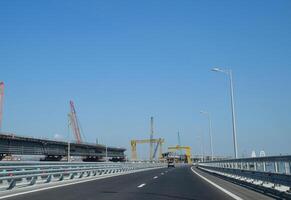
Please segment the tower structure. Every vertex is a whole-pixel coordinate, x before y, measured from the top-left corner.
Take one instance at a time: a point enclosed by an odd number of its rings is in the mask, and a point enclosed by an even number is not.
[[[153,159],[153,151],[154,145],[153,141],[154,127],[154,119],[155,118],[151,117],[150,122],[150,127],[151,125],[150,130],[150,161],[154,160]]]
[[[4,95],[4,82],[0,82],[0,132],[2,131],[2,127],[3,113],[3,109]]]

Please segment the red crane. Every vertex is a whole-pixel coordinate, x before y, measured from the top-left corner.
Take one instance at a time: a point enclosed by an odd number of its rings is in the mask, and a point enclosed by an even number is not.
[[[73,101],[70,101],[70,111],[69,116],[70,124],[76,139],[77,143],[81,143],[82,141],[82,139],[79,126],[78,119],[76,113],[76,112]]]
[[[0,82],[0,132],[2,129],[2,123],[3,109],[4,92],[4,82]]]

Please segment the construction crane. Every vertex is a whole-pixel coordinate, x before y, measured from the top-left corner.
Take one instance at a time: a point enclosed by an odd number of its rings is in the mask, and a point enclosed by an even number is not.
[[[152,116],[150,120],[151,121],[150,136],[150,160],[152,161],[154,156],[153,155],[153,145],[154,145],[152,141],[153,140],[154,128],[154,119]]]
[[[137,160],[137,147],[136,149],[137,144],[145,144],[149,143],[150,145],[149,160],[152,161],[156,156],[158,150],[159,148],[159,159],[163,158],[162,157],[162,148],[164,141],[165,140],[161,138],[157,139],[154,139],[154,117],[151,117],[150,120],[150,137],[149,139],[139,140],[131,140],[131,155],[132,160]],[[155,143],[156,145],[155,150],[154,147]]]
[[[169,152],[170,151],[185,150],[186,152],[186,161],[189,165],[190,164],[192,163],[191,158],[191,147],[187,146],[178,146],[178,145],[174,147],[168,147]]]
[[[177,134],[178,136],[178,146],[181,146],[181,142],[180,133],[179,130]],[[182,150],[179,150],[180,157],[182,154]]]
[[[4,82],[0,82],[0,133],[2,130],[2,124],[3,110],[4,93]]]
[[[165,141],[164,139],[160,138],[159,139],[155,139],[149,140],[150,139],[140,140],[131,140],[131,159],[133,160],[137,160],[137,144],[149,144],[147,143],[157,144],[157,145],[159,148],[159,159],[163,158],[162,157],[162,147]]]
[[[160,138],[159,139],[159,140],[156,145],[153,155],[153,160],[155,158],[159,147],[160,150],[159,155],[160,155],[159,159],[161,159],[162,151],[162,145],[163,145],[161,141],[163,140]]]
[[[73,101],[70,101],[70,113],[68,114],[70,122],[70,125],[74,134],[75,138],[77,143],[82,143],[83,140],[82,140],[79,124],[76,112]]]

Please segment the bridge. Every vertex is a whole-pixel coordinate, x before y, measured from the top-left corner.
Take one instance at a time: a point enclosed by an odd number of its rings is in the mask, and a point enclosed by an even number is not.
[[[58,141],[52,140],[18,136],[14,134],[6,134],[0,133],[0,161],[6,156],[13,155],[41,155],[45,156],[44,161],[60,161],[64,157],[69,155],[72,156],[79,156],[83,158],[83,161],[100,161],[105,157],[109,157],[113,161],[124,161],[125,157],[124,153],[126,149],[122,148],[111,147],[107,147],[103,145],[94,144],[86,143],[81,143]]]
[[[291,199],[291,177],[290,170],[291,156],[275,156],[268,157],[237,159],[203,162],[192,164],[176,164],[174,168],[168,168],[167,163],[157,162],[122,162],[120,163],[108,162],[99,163],[77,162],[8,162],[2,161],[0,165],[0,199],[20,200],[43,199],[41,200],[58,199],[70,200],[87,199],[152,199],[165,200],[180,199],[185,200],[208,199],[234,200],[251,199]]]

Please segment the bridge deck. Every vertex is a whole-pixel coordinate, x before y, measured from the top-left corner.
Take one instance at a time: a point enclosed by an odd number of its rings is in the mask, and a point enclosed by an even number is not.
[[[68,149],[68,143],[64,141],[57,141],[45,139],[32,138],[28,137],[17,136],[12,134],[0,134],[0,155],[13,155],[11,154],[20,155],[39,155],[52,156],[56,156],[60,158],[67,155]],[[100,158],[105,156],[106,152],[106,147],[103,145],[84,143],[76,143],[72,142],[74,143],[70,143],[70,156],[84,156],[89,158],[92,157]],[[108,157],[117,158],[124,158],[124,151],[127,150],[123,148],[107,147],[107,153]]]
[[[184,200],[202,200],[207,199],[220,200],[241,199],[248,200],[265,199],[267,200],[271,198],[223,180],[198,170],[197,172],[231,193],[235,194],[239,198],[234,198],[210,184],[192,171],[189,167],[180,167],[182,168],[168,169],[159,169],[132,174],[87,182],[56,188],[26,194],[9,198],[12,200],[22,200],[39,199],[46,200],[55,199],[70,200],[89,199],[112,200],[116,199],[120,200],[133,199],[137,199],[141,200],[145,199],[166,200],[175,200],[179,199]]]

